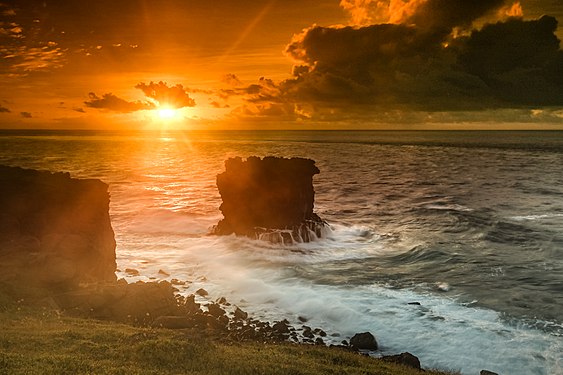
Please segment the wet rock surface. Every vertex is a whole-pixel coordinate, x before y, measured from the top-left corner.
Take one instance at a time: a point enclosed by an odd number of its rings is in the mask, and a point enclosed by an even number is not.
[[[372,350],[377,350],[378,346],[377,342],[374,336],[369,332],[365,332],[363,333],[358,333],[353,336],[350,340],[350,345],[355,348],[359,349]]]
[[[313,175],[320,173],[313,160],[301,158],[259,157],[250,157],[245,160],[238,157],[229,159],[225,163],[225,171],[217,176],[217,186],[223,201],[220,207],[224,217],[214,229],[214,234],[225,235],[234,234],[281,243],[308,242],[322,236],[322,230],[326,223],[313,211],[314,200]]]
[[[108,185],[98,180],[90,179],[74,179],[67,173],[55,173],[4,166],[0,166],[0,259],[0,282],[6,282],[47,287],[71,287],[81,282],[103,282],[115,280],[115,241],[109,215],[109,202]]]

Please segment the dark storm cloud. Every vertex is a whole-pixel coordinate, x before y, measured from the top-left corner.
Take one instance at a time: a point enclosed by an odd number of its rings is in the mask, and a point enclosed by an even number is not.
[[[291,108],[297,113],[366,113],[370,110],[403,109],[423,111],[455,111],[503,108],[528,108],[563,105],[563,55],[556,36],[557,20],[547,15],[536,20],[510,18],[475,29],[469,29],[479,18],[494,14],[505,5],[503,1],[474,1],[430,0],[426,1],[411,1],[414,10],[405,16],[401,24],[379,24],[360,27],[329,27],[313,26],[296,35],[286,49],[288,55],[299,62],[294,68],[293,77],[275,85],[260,84],[230,91],[245,95],[246,103]]]
[[[11,112],[10,109],[7,108],[2,106],[1,104],[0,106],[0,113],[9,113]]]
[[[454,27],[468,27],[477,19],[501,7],[505,2],[505,0],[474,0],[470,1],[464,0],[429,0],[421,2],[415,9],[413,14],[404,21],[407,24],[413,24],[424,31],[428,31],[444,36],[448,35]]]
[[[490,89],[492,95],[508,103],[527,105],[563,105],[563,52],[559,47],[560,42],[554,34],[557,27],[557,20],[549,16],[544,16],[537,20],[527,21],[512,19],[505,22],[487,25],[481,30],[473,32],[470,37],[463,41],[460,46],[458,60],[463,70],[472,75],[480,78]]]
[[[309,105],[307,104],[296,103],[295,98],[284,92],[281,85],[276,84],[273,80],[261,77],[256,84],[245,85],[240,81],[232,82],[233,88],[220,90],[218,96],[225,101],[234,96],[242,97],[244,101],[243,105],[237,107],[232,111],[232,115],[249,119],[274,118],[277,120],[289,120],[310,118],[309,111],[302,110]]]
[[[31,113],[29,112],[27,112],[23,111],[25,112],[20,112],[21,117],[26,118],[31,118],[33,117]]]
[[[98,97],[95,93],[91,92],[89,95],[90,100],[83,103],[88,107],[99,109],[103,109],[117,112],[126,113],[142,110],[148,110],[153,109],[156,107],[153,103],[145,101],[144,102],[140,101],[130,102],[118,97],[111,93],[104,94],[102,97]]]
[[[134,87],[140,90],[149,98],[153,99],[160,105],[175,108],[191,107],[195,106],[195,102],[189,95],[186,89],[182,85],[178,84],[174,86],[169,86],[164,82],[161,81],[157,83],[151,81],[150,84],[140,83]]]

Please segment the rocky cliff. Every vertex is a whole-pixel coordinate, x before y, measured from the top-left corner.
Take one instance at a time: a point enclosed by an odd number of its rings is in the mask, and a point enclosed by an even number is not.
[[[81,282],[95,282],[115,280],[115,241],[109,215],[109,201],[108,186],[99,180],[89,179],[72,179],[68,173],[54,173],[12,167],[0,166],[0,281],[11,282],[50,287],[75,285]]]
[[[246,161],[239,157],[228,159],[225,163],[225,171],[217,176],[217,186],[223,201],[220,207],[224,217],[215,228],[215,233],[223,235],[234,234],[283,243],[307,242],[321,236],[325,223],[313,212],[314,200],[313,175],[320,173],[313,160],[301,158],[257,157],[249,157]]]

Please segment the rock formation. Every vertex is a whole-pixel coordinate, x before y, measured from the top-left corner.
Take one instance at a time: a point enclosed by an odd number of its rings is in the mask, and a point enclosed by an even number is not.
[[[16,167],[0,166],[0,281],[43,287],[70,286],[83,282],[115,281],[115,241],[109,215],[109,201],[108,186],[99,180],[89,179],[72,179],[68,173],[52,173],[45,171],[28,170]]]
[[[378,350],[378,345],[376,339],[370,332],[365,332],[363,333],[358,333],[353,336],[350,340],[350,346],[358,349],[373,350]]]
[[[322,219],[313,212],[314,202],[313,175],[320,173],[313,160],[301,158],[266,157],[262,159],[258,157],[249,157],[246,161],[238,157],[229,159],[225,163],[225,171],[217,176],[217,186],[223,201],[220,207],[224,217],[215,228],[214,233],[222,235],[235,234],[282,243],[308,242],[322,236],[322,229],[326,225]]]
[[[404,366],[413,368],[421,370],[421,367],[419,358],[408,352],[405,352],[397,355],[385,356],[384,355],[381,359],[384,361],[399,364]]]

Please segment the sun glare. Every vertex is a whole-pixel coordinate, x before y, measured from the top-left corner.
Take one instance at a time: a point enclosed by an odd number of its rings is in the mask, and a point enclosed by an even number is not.
[[[174,109],[168,108],[165,108],[158,110],[158,114],[161,119],[170,119],[174,118],[176,114],[176,110]]]

